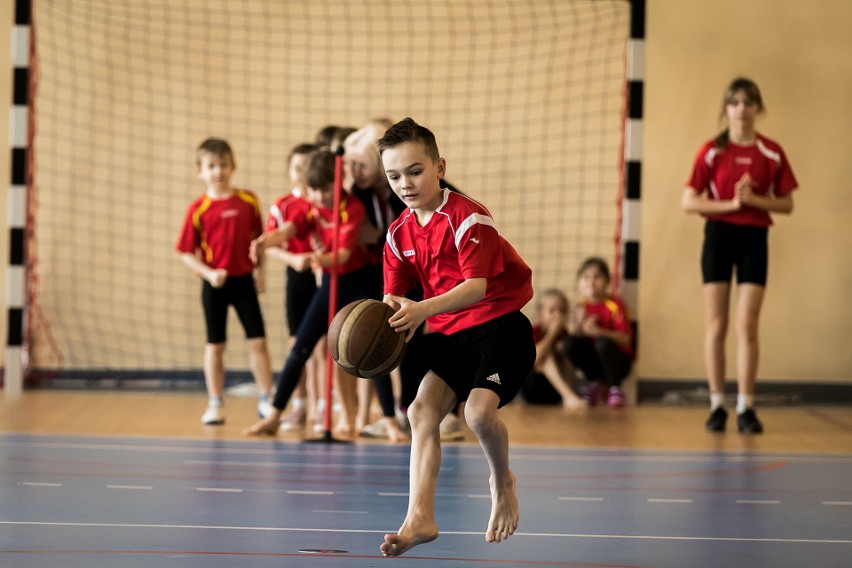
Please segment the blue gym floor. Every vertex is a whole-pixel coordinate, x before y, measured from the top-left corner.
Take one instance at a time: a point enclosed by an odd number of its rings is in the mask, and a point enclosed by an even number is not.
[[[397,558],[383,558],[378,551],[384,534],[398,528],[406,509],[408,482],[408,446],[13,435],[0,435],[0,567],[268,567],[385,566],[391,563],[429,567],[544,566],[643,567],[852,567],[852,456],[800,454],[796,455],[513,447],[510,457],[518,480],[521,522],[517,533],[504,544],[485,543],[483,534],[490,510],[487,467],[478,445],[445,445],[436,504],[440,537]]]

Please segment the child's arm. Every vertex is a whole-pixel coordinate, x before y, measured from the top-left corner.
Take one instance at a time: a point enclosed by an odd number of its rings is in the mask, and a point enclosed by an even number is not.
[[[536,353],[535,368],[539,369],[548,358],[552,356],[555,344],[557,340],[565,329],[565,316],[559,315],[546,330],[545,334],[536,344]]]
[[[228,275],[226,269],[214,269],[208,266],[199,259],[197,254],[189,253],[180,253],[180,259],[188,268],[210,283],[215,288],[221,288],[224,284]]]
[[[292,253],[281,247],[265,247],[265,257],[274,259],[292,268],[298,272],[306,272],[311,266],[309,253]]]
[[[386,294],[384,301],[390,305],[399,308],[389,321],[391,327],[400,332],[407,331],[406,341],[410,340],[417,328],[429,317],[439,314],[461,309],[482,300],[485,296],[487,285],[487,277],[467,279],[446,293],[418,302],[404,297]]]
[[[259,264],[261,260],[265,256],[264,251],[273,247],[281,247],[279,246],[297,233],[297,227],[293,222],[287,221],[282,227],[275,231],[268,231],[252,241],[250,249],[250,255],[251,259],[254,264]]]
[[[619,345],[626,347],[630,345],[631,341],[631,336],[628,332],[612,329],[605,329],[598,325],[596,318],[591,317],[585,319],[582,324],[581,329],[584,335],[591,337],[602,337],[610,339]]]

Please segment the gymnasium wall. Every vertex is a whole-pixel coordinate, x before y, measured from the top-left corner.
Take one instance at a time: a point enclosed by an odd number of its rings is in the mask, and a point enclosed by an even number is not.
[[[718,132],[723,88],[737,74],[753,78],[761,88],[767,110],[757,129],[783,145],[801,187],[794,194],[795,208],[791,216],[775,216],[776,224],[770,230],[768,286],[761,323],[760,378],[796,381],[852,381],[852,302],[847,289],[852,276],[849,252],[852,247],[852,204],[849,193],[852,165],[849,158],[852,117],[852,3],[842,0],[767,0],[673,1],[650,0],[647,25],[645,152],[643,179],[641,268],[638,316],[641,328],[639,376],[654,378],[704,378],[702,359],[703,320],[699,260],[703,224],[699,217],[682,213],[680,196],[698,145]],[[729,377],[734,375],[733,337],[729,337]]]
[[[710,3],[699,0],[648,0],[642,218],[642,243],[638,316],[641,328],[638,376],[671,380],[703,378],[702,351],[703,317],[698,259],[702,224],[700,218],[683,214],[678,203],[697,145],[717,132],[722,90],[733,75],[749,75],[761,86],[768,111],[758,129],[783,145],[801,185],[792,217],[776,216],[776,225],[770,232],[770,263],[769,286],[762,321],[761,377],[789,381],[852,382],[852,352],[845,343],[852,334],[852,305],[844,291],[852,275],[852,264],[846,259],[852,238],[847,187],[852,171],[847,155],[849,126],[852,122],[852,60],[852,4],[843,0],[815,0],[807,3],[790,0],[721,0]],[[0,37],[8,38],[14,5],[4,2],[0,8]],[[9,108],[11,70],[0,73],[0,105]],[[0,40],[0,61],[9,66],[9,40]],[[8,234],[0,230],[4,269],[8,253]],[[8,162],[0,159],[0,177],[8,184]],[[0,132],[7,132],[8,112],[0,112]],[[0,217],[5,218],[6,199],[0,201]],[[5,345],[6,321],[2,310],[2,336]],[[0,280],[0,290],[5,298],[5,277]],[[571,296],[575,295],[572,283],[565,282]]]

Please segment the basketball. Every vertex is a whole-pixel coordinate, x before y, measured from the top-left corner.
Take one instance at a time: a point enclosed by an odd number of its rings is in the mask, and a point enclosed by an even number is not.
[[[388,373],[400,363],[406,348],[405,333],[398,333],[389,326],[388,320],[394,312],[390,306],[377,300],[369,299],[354,301],[341,309],[334,317],[328,331],[328,342],[332,357],[341,368],[352,375],[363,378],[371,378]]]

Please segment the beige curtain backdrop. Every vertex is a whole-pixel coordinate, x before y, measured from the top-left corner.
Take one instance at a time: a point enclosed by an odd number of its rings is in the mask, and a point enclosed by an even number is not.
[[[852,382],[852,351],[846,345],[852,333],[852,306],[845,289],[852,276],[852,265],[847,258],[852,240],[848,188],[852,167],[847,157],[852,113],[852,4],[843,0],[755,0],[749,1],[649,0],[647,24],[642,224],[639,306],[635,306],[641,328],[637,374],[640,378],[701,379],[704,375],[702,361],[703,315],[698,261],[702,223],[699,217],[684,215],[679,206],[680,195],[697,146],[720,128],[718,118],[723,87],[734,75],[748,75],[761,86],[768,112],[759,124],[760,131],[783,144],[802,188],[795,193],[796,209],[791,217],[778,216],[770,234],[770,273],[761,329],[761,378],[794,381]],[[181,171],[186,183],[167,195],[166,207],[180,215],[198,189],[191,174],[191,147],[208,132],[198,129],[168,140],[152,157],[159,165]],[[169,304],[158,308],[182,319],[198,336],[194,284],[188,274],[181,274],[186,289],[177,292],[181,306]],[[279,185],[241,169],[239,181],[260,189],[267,206]],[[445,137],[442,150],[451,158],[474,139],[461,132]],[[292,139],[264,151],[270,163],[251,169],[275,172],[273,157],[283,155]],[[0,74],[0,105],[10,106],[10,72]],[[242,136],[234,136],[238,160],[256,156]],[[10,30],[13,6],[5,1],[0,9],[0,30]],[[463,186],[478,187],[476,170],[451,179]],[[368,109],[346,118],[355,122],[377,111],[399,112],[403,109]],[[177,273],[184,268],[167,253],[163,268]],[[170,249],[177,233],[165,231],[158,246]],[[430,110],[438,130],[452,130],[435,109]],[[465,112],[476,114],[488,100],[468,101]],[[506,211],[521,210],[519,199],[499,204]],[[186,366],[197,366],[201,353],[187,352]],[[8,61],[9,41],[0,41],[0,60]],[[529,172],[522,168],[510,173],[516,182],[526,179]],[[432,80],[440,81],[446,72],[439,67],[430,69]],[[0,249],[8,251],[8,231],[1,231]],[[0,160],[0,176],[8,181],[8,162]],[[0,131],[6,132],[8,113],[0,113]],[[574,294],[572,282],[552,280]],[[526,55],[534,66],[538,52],[533,47]],[[313,134],[306,123],[298,138]],[[484,144],[470,163],[484,156]],[[232,322],[232,338],[242,335]],[[137,314],[137,321],[145,321],[149,314]],[[1,200],[0,213],[5,213],[6,201]],[[271,288],[282,284],[270,277]],[[733,355],[728,367],[733,375]],[[180,220],[168,220],[175,228]]]

